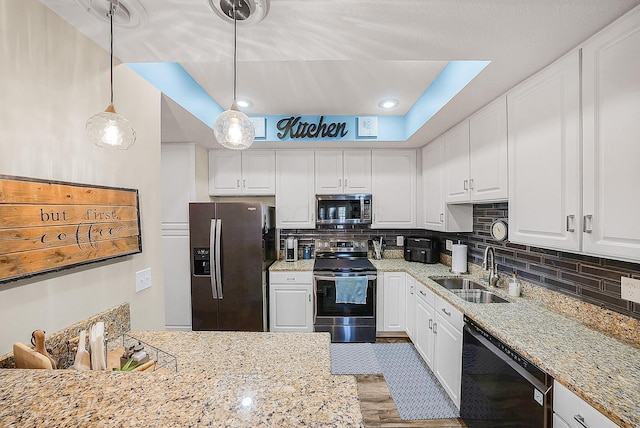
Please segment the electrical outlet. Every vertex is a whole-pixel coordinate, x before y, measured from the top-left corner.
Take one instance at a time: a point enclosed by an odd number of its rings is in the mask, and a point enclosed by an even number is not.
[[[396,239],[396,244],[398,247],[402,247],[404,244],[404,236],[397,236]]]
[[[136,272],[136,293],[141,291],[152,286],[151,275],[151,267],[143,270]]]
[[[640,280],[626,277],[621,277],[621,298],[627,300],[635,302],[640,304]]]
[[[452,251],[453,241],[451,240],[446,240],[446,250],[451,251]]]

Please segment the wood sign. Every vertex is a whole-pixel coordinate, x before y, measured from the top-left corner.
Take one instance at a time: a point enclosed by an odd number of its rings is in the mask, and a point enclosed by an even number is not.
[[[138,194],[137,190],[48,181],[0,175],[0,283],[11,281],[49,272],[142,252]]]

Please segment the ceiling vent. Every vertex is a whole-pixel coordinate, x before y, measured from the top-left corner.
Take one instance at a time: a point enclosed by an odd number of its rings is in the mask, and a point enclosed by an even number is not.
[[[90,14],[106,22],[109,22],[109,12],[112,3],[117,4],[113,20],[114,26],[129,28],[136,28],[146,21],[147,15],[146,11],[142,5],[136,0],[75,0],[76,3]]]
[[[233,3],[236,2],[237,6],[237,18],[238,24],[247,25],[252,25],[260,22],[265,18],[268,13],[270,4],[270,0],[208,0],[209,5],[214,12],[218,16],[226,22],[233,23]]]

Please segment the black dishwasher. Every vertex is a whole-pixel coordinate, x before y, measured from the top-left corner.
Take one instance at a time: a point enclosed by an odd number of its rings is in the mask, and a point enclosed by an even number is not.
[[[488,332],[471,319],[465,316],[464,321],[462,370],[461,417],[469,428],[521,427],[525,428],[552,428],[552,393],[553,378]]]

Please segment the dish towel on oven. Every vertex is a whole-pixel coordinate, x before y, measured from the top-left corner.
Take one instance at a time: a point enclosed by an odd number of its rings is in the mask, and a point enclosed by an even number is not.
[[[368,281],[367,276],[358,276],[356,277],[336,277],[335,281],[336,283],[336,303],[362,304],[366,304]]]

